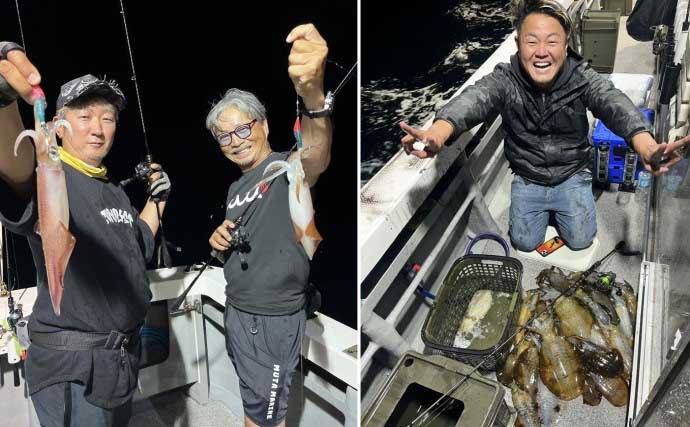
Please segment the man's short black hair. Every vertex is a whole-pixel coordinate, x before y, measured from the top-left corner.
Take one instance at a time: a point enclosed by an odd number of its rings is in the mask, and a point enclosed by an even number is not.
[[[547,15],[557,20],[563,28],[566,34],[566,38],[569,38],[572,30],[572,21],[567,12],[557,0],[512,0],[511,5],[511,11],[513,27],[519,34],[522,25],[527,16],[536,13]]]

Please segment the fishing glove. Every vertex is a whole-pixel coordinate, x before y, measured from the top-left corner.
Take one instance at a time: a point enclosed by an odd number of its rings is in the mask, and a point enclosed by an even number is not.
[[[17,92],[12,88],[2,76],[0,76],[0,108],[5,107],[15,101],[18,96]],[[19,45],[13,42],[3,41],[5,42],[0,42],[0,60],[7,59],[7,54],[15,49],[24,52],[24,49]]]
[[[166,172],[160,169],[161,176],[156,180],[149,184],[149,193],[152,198],[157,201],[163,201],[167,200],[171,190],[171,183],[168,176]]]

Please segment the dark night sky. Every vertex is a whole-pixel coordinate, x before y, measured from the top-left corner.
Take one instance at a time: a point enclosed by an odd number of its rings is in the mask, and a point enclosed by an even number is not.
[[[165,212],[166,238],[185,249],[174,259],[176,266],[204,260],[209,252],[208,237],[220,221],[219,217],[229,184],[240,176],[239,169],[224,158],[203,125],[212,101],[219,99],[227,88],[236,87],[254,92],[267,107],[272,149],[279,151],[289,149],[294,143],[291,130],[294,119],[295,93],[287,73],[288,44],[283,41],[290,30],[300,23],[313,22],[329,44],[329,58],[349,70],[357,55],[356,2],[352,0],[335,2],[300,1],[277,6],[272,2],[194,2],[169,3],[124,1],[149,143],[154,159],[163,164],[173,183],[173,192]],[[23,1],[19,2],[28,56],[41,72],[51,115],[60,84],[87,73],[116,79],[128,98],[128,107],[121,115],[114,146],[106,161],[111,177],[119,180],[128,177],[144,156],[143,137],[118,0],[94,1]],[[343,88],[336,100],[332,162],[313,190],[318,228],[325,239],[314,258],[311,279],[320,288],[324,298],[323,312],[353,327],[356,323],[356,240],[357,166],[356,77]],[[21,41],[14,2],[3,2],[0,11],[0,40]],[[26,264],[28,250],[21,238],[16,238],[20,286],[35,282],[34,274]],[[334,89],[346,72],[329,63],[326,69],[326,89]],[[143,206],[143,189],[132,184],[127,190],[136,206]],[[20,107],[27,118],[31,110],[24,104]]]

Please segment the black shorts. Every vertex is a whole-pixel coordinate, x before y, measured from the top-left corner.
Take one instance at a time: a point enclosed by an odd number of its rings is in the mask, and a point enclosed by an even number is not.
[[[225,314],[225,326],[226,348],[236,370],[240,383],[240,389],[245,415],[255,423],[264,426],[276,425],[283,421],[287,413],[289,391],[292,379],[292,374],[300,359],[301,344],[304,333],[306,320],[305,310],[301,310],[294,314],[281,316],[267,316],[248,313],[239,310],[227,304]]]
[[[132,413],[132,402],[131,398],[122,405],[115,408],[109,409],[98,407],[87,401],[84,395],[86,387],[74,382],[61,382],[43,388],[31,395],[32,401],[41,426],[46,427],[82,426],[99,427],[123,427],[127,425]]]

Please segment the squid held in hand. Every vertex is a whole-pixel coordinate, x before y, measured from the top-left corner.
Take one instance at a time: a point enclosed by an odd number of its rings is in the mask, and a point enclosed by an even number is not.
[[[298,155],[288,161],[275,161],[270,163],[264,170],[264,176],[268,173],[272,171],[271,175],[265,178],[262,182],[268,182],[283,173],[286,173],[289,184],[289,209],[297,240],[301,243],[309,259],[312,259],[318,245],[323,240],[317,229],[314,220],[314,212],[309,185],[306,179],[300,156],[299,150]]]
[[[36,172],[37,180],[38,220],[36,229],[41,238],[51,303],[56,315],[60,316],[60,306],[64,290],[64,277],[71,254],[75,245],[76,240],[69,230],[69,207],[65,177],[56,140],[56,129],[61,126],[71,133],[71,128],[67,120],[59,120],[54,123],[45,123],[45,96],[40,88],[34,87],[34,114],[36,125],[36,130],[25,130],[20,133],[15,141],[14,152],[16,157],[18,147],[25,137],[31,138],[35,147],[37,165]]]

